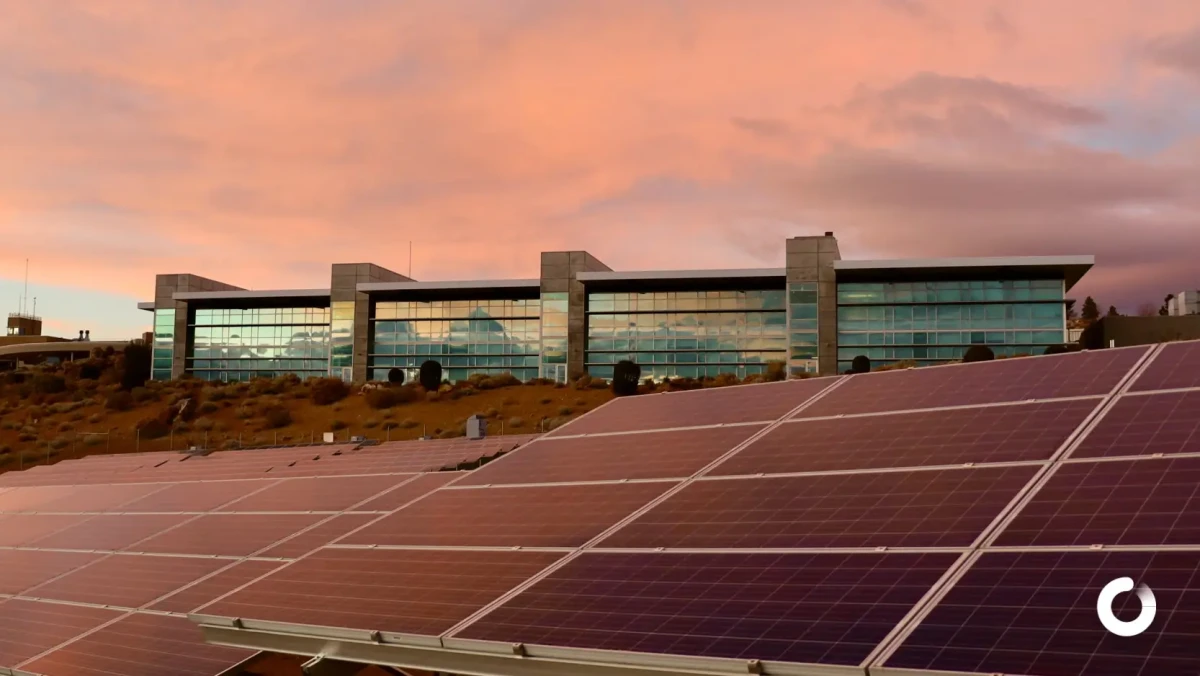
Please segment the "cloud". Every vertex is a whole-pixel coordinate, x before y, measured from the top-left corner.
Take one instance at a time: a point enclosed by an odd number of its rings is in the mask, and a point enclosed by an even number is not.
[[[1160,36],[1148,42],[1145,46],[1145,54],[1153,62],[1163,67],[1176,70],[1200,81],[1200,25],[1188,33],[1174,33]]]
[[[127,0],[40,3],[0,0],[0,269],[0,278],[13,279],[28,255],[43,277],[130,298],[149,298],[155,272],[192,272],[252,288],[324,286],[330,263],[366,259],[404,272],[410,240],[415,242],[414,275],[423,279],[535,276],[539,250],[586,248],[615,268],[779,266],[784,236],[835,230],[847,257],[1095,252],[1101,260],[1084,284],[1103,304],[1159,297],[1194,277],[1180,261],[1200,217],[1195,186],[1200,113],[1186,81],[1161,77],[1150,64],[1189,72],[1189,42],[1177,27],[1200,25],[1195,0],[1163,0],[1147,13],[1139,0],[1114,0],[1090,9],[1085,23],[1071,5],[1018,0],[992,5],[903,1],[833,3],[609,0],[493,2],[270,0],[252,3]],[[1130,44],[1149,44],[1131,61]]]

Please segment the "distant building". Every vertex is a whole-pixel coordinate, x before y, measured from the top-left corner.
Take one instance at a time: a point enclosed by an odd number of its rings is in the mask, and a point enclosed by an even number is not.
[[[91,341],[89,330],[80,330],[78,338],[72,339],[42,335],[43,322],[40,317],[24,313],[9,313],[6,336],[0,336],[0,370],[16,368],[24,364],[37,363],[54,363],[88,357],[93,349],[111,347],[119,351],[123,350],[126,343],[121,341],[116,342],[106,341],[99,342]]]
[[[790,372],[830,374],[846,370],[854,357],[865,354],[876,366],[910,359],[921,366],[957,359],[972,345],[986,344],[1000,357],[1039,353],[1066,340],[1065,293],[1094,265],[1092,256],[961,258],[905,260],[843,260],[833,232],[820,236],[791,238],[779,244],[785,267],[760,269],[615,271],[585,251],[542,252],[539,278],[420,282],[372,263],[333,264],[327,288],[252,291],[191,274],[157,275],[154,300],[138,306],[154,313],[153,378],[168,379],[190,374],[201,379],[230,381],[292,373],[301,377],[333,375],[350,381],[383,380],[390,368],[408,369],[410,381],[422,361],[437,360],[450,380],[461,380],[473,373],[509,372],[523,379],[541,376],[560,380],[584,374],[609,379],[618,360],[633,359],[648,377],[760,374],[771,361],[785,362]]]
[[[1200,314],[1200,290],[1195,291],[1186,291],[1180,292],[1173,298],[1167,302],[1168,316],[1183,316]]]
[[[1200,314],[1174,316],[1105,316],[1083,331],[1078,343],[1085,349],[1100,349],[1110,347],[1123,347],[1153,344],[1175,341],[1200,339]]]

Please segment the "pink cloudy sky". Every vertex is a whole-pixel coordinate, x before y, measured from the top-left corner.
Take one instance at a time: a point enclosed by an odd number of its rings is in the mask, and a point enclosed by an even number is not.
[[[60,331],[91,327],[94,337],[126,338],[149,322],[131,304],[151,297],[155,272],[193,272],[250,288],[324,287],[330,262],[371,261],[404,272],[409,239],[416,241],[414,276],[423,280],[537,275],[538,250],[586,249],[618,269],[781,266],[783,237],[834,230],[846,258],[1093,253],[1098,265],[1076,292],[1126,309],[1200,283],[1200,6],[1196,0],[677,0],[311,0],[95,0],[91,2],[0,0],[0,307],[15,310],[24,260],[31,257],[39,311]]]

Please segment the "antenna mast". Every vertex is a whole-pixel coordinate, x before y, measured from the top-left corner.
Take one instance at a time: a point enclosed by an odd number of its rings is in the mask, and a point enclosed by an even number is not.
[[[29,264],[29,259],[27,258],[26,260],[24,284],[24,288],[22,296],[21,311],[23,313],[26,307],[28,300],[28,286]]]

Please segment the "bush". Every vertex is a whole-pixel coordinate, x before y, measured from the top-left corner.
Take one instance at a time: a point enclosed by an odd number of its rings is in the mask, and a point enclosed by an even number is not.
[[[58,430],[61,432],[68,432],[74,429],[74,426],[69,422],[64,422],[58,426]]]
[[[442,368],[440,364],[433,360],[427,360],[420,365],[419,370],[419,383],[428,391],[433,391],[438,389],[442,379]]]
[[[236,417],[240,419],[245,420],[252,418],[255,414],[254,410],[251,406],[243,405],[238,408],[235,413]]]
[[[143,385],[150,379],[152,352],[148,345],[137,343],[131,343],[126,346],[121,359],[121,389],[128,391]]]
[[[637,394],[638,380],[640,378],[641,370],[639,366],[632,361],[622,360],[617,363],[614,368],[614,376],[612,380],[612,390],[615,396],[628,396]]]
[[[103,420],[103,416],[98,413],[92,415],[88,417],[87,422],[90,424],[94,425],[99,423]]]
[[[392,367],[387,374],[387,379],[390,384],[397,385],[403,385],[405,378],[404,371],[398,368]]]
[[[500,412],[495,408],[489,408],[478,414],[482,417],[490,419],[493,418],[497,418],[500,416]]]
[[[150,417],[142,420],[137,423],[135,427],[142,439],[155,439],[167,436],[170,432],[169,424],[158,417]]]
[[[144,387],[140,386],[132,389],[130,392],[134,402],[139,403],[145,403],[157,399],[156,393]]]
[[[773,361],[768,362],[764,376],[765,381],[772,382],[781,381],[786,379],[787,373],[786,363],[782,361]]]
[[[330,424],[330,431],[338,431],[346,428],[347,424],[343,421],[337,419],[333,419]]]
[[[130,411],[134,406],[134,400],[131,394],[126,391],[117,391],[108,395],[105,402],[105,407],[110,410],[119,411]]]
[[[420,424],[417,420],[411,418],[407,418],[399,423],[399,427],[405,429],[409,429],[414,428]]]
[[[547,405],[551,403],[552,403],[552,399],[547,397],[548,398],[543,398],[539,400],[539,404],[543,405]]]
[[[367,429],[373,429],[380,426],[380,422],[377,418],[370,418],[363,422],[363,426]]]
[[[99,364],[91,363],[85,363],[79,367],[78,377],[82,380],[93,381],[99,380],[102,374],[103,369]]]
[[[83,437],[83,446],[92,447],[103,445],[106,440],[99,435],[87,435]]]
[[[33,377],[31,384],[33,391],[42,394],[54,394],[61,393],[66,391],[66,381],[62,376],[55,374],[43,373]]]
[[[395,406],[416,401],[419,395],[415,388],[409,386],[368,390],[365,396],[366,403],[372,408],[378,410],[391,408]]]
[[[525,423],[524,419],[520,417],[511,417],[507,422],[507,427],[516,429],[519,428],[524,427]]]
[[[18,440],[22,442],[30,442],[36,440],[37,438],[36,432],[30,432],[23,430],[18,434]]]
[[[199,431],[211,431],[215,427],[215,423],[209,418],[201,417],[194,422],[195,429]]]
[[[388,431],[395,429],[399,427],[398,423],[394,421],[386,421],[381,425],[381,429]]]
[[[313,403],[320,406],[331,405],[344,399],[349,395],[350,390],[346,383],[340,379],[334,378],[320,378],[312,385],[310,397]]]
[[[437,402],[440,398],[440,393],[436,391],[427,391],[426,394],[426,400],[429,402]]]
[[[479,381],[477,387],[483,390],[496,389],[521,385],[521,381],[517,377],[510,373],[502,373],[486,377]]]
[[[265,424],[268,429],[277,429],[286,427],[292,423],[292,416],[287,408],[280,406],[271,406],[264,411],[263,416]]]
[[[203,402],[197,409],[197,412],[202,415],[214,413],[220,409],[219,405],[212,400]]]
[[[569,416],[573,413],[573,409],[567,406],[559,407],[558,412],[560,416]]]
[[[465,429],[455,427],[440,432],[435,436],[439,439],[448,439],[461,437],[465,436]]]
[[[448,395],[451,400],[457,400],[465,397],[477,395],[478,391],[473,387],[469,386],[465,386],[461,388],[451,390]]]

